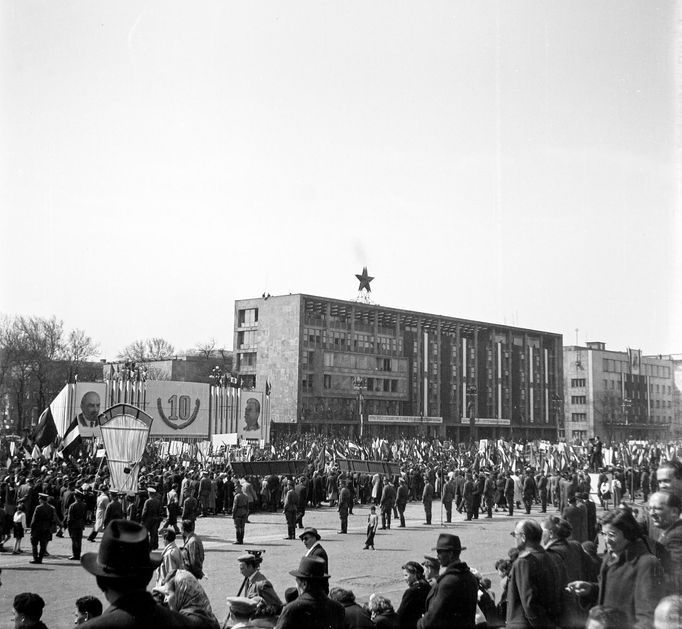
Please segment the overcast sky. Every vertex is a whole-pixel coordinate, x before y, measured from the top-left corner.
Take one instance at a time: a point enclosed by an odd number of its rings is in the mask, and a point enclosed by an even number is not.
[[[422,2],[389,0],[195,1],[6,0],[0,4],[0,312],[58,316],[68,328],[82,328],[101,344],[101,356],[111,359],[132,340],[159,335],[183,350],[212,337],[231,349],[234,299],[299,292],[344,299],[357,296],[356,274],[367,264],[376,304],[564,333],[564,344],[601,339],[612,349],[640,348],[646,353],[682,352],[681,228],[676,157],[676,2],[655,0],[455,0]]]

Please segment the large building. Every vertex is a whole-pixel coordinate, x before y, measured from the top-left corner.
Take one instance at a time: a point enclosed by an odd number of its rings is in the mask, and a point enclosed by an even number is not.
[[[367,303],[296,294],[235,301],[234,366],[247,386],[270,391],[271,430],[339,430],[349,434],[431,434],[462,441],[474,438],[556,439],[562,429],[562,336],[558,334],[384,307]]]
[[[655,356],[642,356],[640,350],[617,351],[607,350],[603,342],[588,342],[585,347],[577,346],[564,347],[564,380],[566,423],[566,438],[571,439],[583,439],[595,435],[609,441],[621,441],[627,439],[665,439],[682,434],[679,413],[675,408],[675,400],[680,398],[674,381],[675,363],[673,357]]]

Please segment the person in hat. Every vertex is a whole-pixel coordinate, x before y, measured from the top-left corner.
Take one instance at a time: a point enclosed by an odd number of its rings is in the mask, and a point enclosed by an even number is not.
[[[88,628],[134,628],[147,629],[151,627],[183,628],[189,625],[182,615],[158,604],[146,588],[161,560],[159,553],[152,553],[149,544],[148,532],[140,523],[127,520],[115,520],[104,530],[98,553],[85,553],[81,559],[81,563],[85,570],[96,577],[97,585],[101,589],[110,605],[101,616],[92,619],[81,626]]]
[[[328,556],[326,551],[320,543],[321,537],[316,528],[308,527],[303,530],[299,536],[307,550],[304,556],[312,556],[321,558],[324,562],[324,567],[325,573],[329,573],[328,564]]]
[[[343,606],[330,598],[327,594],[329,574],[325,573],[323,560],[317,557],[302,557],[298,570],[290,571],[291,575],[295,577],[299,595],[297,599],[285,606],[276,625],[276,629],[340,629],[344,628],[345,614]]]
[[[39,503],[33,513],[30,527],[31,531],[30,539],[32,548],[33,558],[29,563],[36,564],[41,564],[46,553],[48,543],[51,538],[51,527],[56,518],[55,510],[48,503],[48,494],[39,493]]]
[[[280,612],[283,605],[272,584],[259,570],[263,560],[262,555],[263,551],[253,550],[238,557],[240,572],[244,578],[241,586],[237,594],[238,597],[245,597],[255,602],[256,606],[250,617],[265,618],[273,620]],[[227,626],[235,623],[235,619],[228,614]]]
[[[348,521],[348,517],[351,504],[351,495],[348,486],[351,482],[342,482],[343,486],[339,494],[339,501],[337,510],[339,514],[340,524],[341,530],[337,532],[340,534],[347,534]]]
[[[106,508],[103,521],[103,530],[112,521],[115,519],[124,519],[124,508],[121,499],[125,499],[125,493],[112,492],[110,501]]]
[[[399,480],[399,485],[396,494],[396,505],[400,521],[399,527],[404,529],[406,525],[405,520],[405,511],[409,497],[409,491],[405,479],[401,477]]]
[[[475,629],[475,623],[478,588],[478,582],[476,578],[471,572],[468,565],[460,560],[460,556],[463,549],[459,536],[444,533],[439,535],[437,543],[435,548],[439,561],[445,569],[437,578],[426,599],[426,610],[423,616],[417,623],[417,629],[432,629],[448,627],[456,627],[460,629]]]
[[[75,493],[75,500],[69,508],[67,516],[67,528],[71,538],[72,548],[72,555],[68,558],[71,560],[80,560],[82,547],[83,532],[86,525],[87,507],[84,501],[84,494],[77,490]]]

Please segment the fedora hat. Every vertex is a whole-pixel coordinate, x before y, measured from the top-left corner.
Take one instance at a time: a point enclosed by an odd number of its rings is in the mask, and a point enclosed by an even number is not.
[[[147,529],[137,522],[120,519],[112,521],[104,531],[98,553],[85,553],[81,558],[81,563],[86,570],[96,576],[116,578],[127,578],[137,575],[146,570],[151,572],[161,564],[161,553],[151,553]]]
[[[325,573],[325,564],[324,560],[318,557],[306,557],[301,558],[298,570],[290,571],[289,574],[300,579],[328,579],[330,575]]]
[[[311,535],[315,537],[318,541],[322,538],[321,537],[316,528],[311,527],[307,527],[299,534],[299,539],[303,540],[303,538],[307,535]]]
[[[249,617],[256,612],[257,605],[257,601],[243,596],[231,596],[226,598],[226,601],[230,604],[230,609],[233,613],[235,615],[239,617]]]
[[[432,550],[440,550],[456,552],[460,552],[466,549],[466,547],[462,547],[460,539],[458,536],[451,534],[444,533],[439,535],[436,547],[432,548]]]

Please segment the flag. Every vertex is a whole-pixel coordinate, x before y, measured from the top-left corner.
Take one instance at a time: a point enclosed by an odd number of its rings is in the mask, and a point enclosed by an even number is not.
[[[270,396],[271,392],[271,384],[269,380],[266,380],[265,389],[265,394],[266,396]]]
[[[61,453],[64,458],[67,458],[77,451],[82,443],[82,439],[79,431],[77,418],[74,418],[71,422],[64,435],[61,446]]]
[[[33,440],[38,447],[42,449],[52,443],[58,435],[56,426],[51,409],[49,406],[42,412],[37,425],[33,434]]]
[[[36,444],[34,447],[31,456],[32,459],[37,460],[41,457],[41,451]]]

